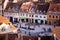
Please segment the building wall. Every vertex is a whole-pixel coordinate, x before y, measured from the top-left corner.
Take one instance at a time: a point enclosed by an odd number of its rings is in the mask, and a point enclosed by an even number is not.
[[[41,14],[34,14],[34,19],[36,19],[47,20],[47,15]]]
[[[52,14],[47,14],[47,17],[48,25],[50,20],[51,24],[53,24],[54,25],[57,19],[58,21],[60,19],[60,15]]]
[[[29,21],[27,22],[32,22],[33,20],[33,23],[37,23],[36,22],[40,23],[42,19],[44,22],[44,24],[47,19],[47,15],[37,14],[33,14],[20,12],[19,15],[20,19],[24,19],[25,22],[27,18]]]
[[[41,24],[45,24],[46,21],[48,23],[46,24],[54,25],[57,19],[58,21],[60,18],[60,16],[55,14],[49,14],[45,15],[41,14],[32,14],[20,12],[21,13],[14,13],[4,12],[4,16],[8,18],[10,21],[10,17],[14,18],[13,19],[13,23],[16,19],[16,17],[18,21],[21,22],[22,22],[22,20],[27,23],[28,22],[29,23],[38,23],[36,22],[41,23],[42,20],[44,22]],[[28,20],[29,21],[27,21],[27,20]]]
[[[48,24],[51,23],[51,24],[55,24],[56,20],[59,20],[60,18],[60,3],[51,3],[48,10],[47,15],[47,20],[49,21]],[[57,0],[52,0],[55,1],[59,1]]]
[[[18,22],[19,20],[19,18],[18,13],[14,13],[4,12],[4,16],[8,18],[8,19],[13,21],[13,23],[16,19],[16,17]],[[12,20],[11,18],[12,16]]]

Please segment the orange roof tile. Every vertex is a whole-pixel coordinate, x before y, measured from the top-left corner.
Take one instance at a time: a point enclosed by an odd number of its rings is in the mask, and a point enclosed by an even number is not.
[[[12,22],[8,22],[10,21],[6,18],[2,16],[0,16],[0,23],[10,23]]]
[[[6,24],[11,23],[8,19],[2,16],[0,16],[0,23],[8,23]],[[13,30],[18,29],[12,25],[11,28]]]

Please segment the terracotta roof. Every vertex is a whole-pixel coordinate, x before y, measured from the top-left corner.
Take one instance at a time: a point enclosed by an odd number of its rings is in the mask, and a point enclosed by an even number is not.
[[[27,12],[27,13],[31,11],[32,8],[35,8],[35,6],[33,2],[26,2],[24,3],[23,3],[20,9],[21,12]]]
[[[4,23],[2,22],[6,23],[10,23],[8,19],[2,16],[0,16],[0,23]]]
[[[12,24],[8,19],[2,16],[0,16],[0,23],[3,23],[10,24],[8,23]],[[11,28],[13,30],[15,30],[17,28],[12,25]]]
[[[58,4],[50,4],[48,11],[51,11],[60,12],[60,3],[56,3]]]
[[[60,38],[60,27],[57,27],[52,30],[54,32],[52,33],[56,35],[59,40]]]

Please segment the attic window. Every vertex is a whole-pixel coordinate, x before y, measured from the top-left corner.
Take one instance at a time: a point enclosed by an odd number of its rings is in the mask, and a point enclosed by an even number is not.
[[[8,11],[11,11],[11,8],[9,6]]]

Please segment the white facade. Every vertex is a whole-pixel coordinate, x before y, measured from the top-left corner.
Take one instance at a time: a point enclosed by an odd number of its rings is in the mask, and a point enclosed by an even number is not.
[[[13,23],[16,17],[18,22],[19,20],[19,18],[18,13],[14,13],[4,12],[4,16],[8,18],[8,19],[13,21]],[[13,17],[12,18],[12,19],[9,18]]]
[[[20,12],[19,15],[20,19],[26,19],[27,17],[30,21],[34,21],[32,22],[35,23],[35,20],[39,22],[37,23],[41,23],[41,20],[43,20],[45,24],[45,20],[47,20],[47,15],[39,14],[38,14],[26,13]],[[31,20],[29,19],[34,19],[32,20]]]
[[[40,14],[36,14],[26,13],[21,12],[17,13],[14,13],[10,12],[12,13],[6,12],[4,12],[4,16],[11,20],[10,17],[14,18],[13,19],[13,23],[16,17],[18,21],[18,22],[22,22],[22,21],[30,23],[41,23],[42,20],[43,24],[45,24],[45,22],[47,19],[47,15]]]
[[[41,20],[43,20],[45,25],[45,20],[47,20],[47,15],[39,14],[34,14],[34,20],[38,20],[38,23],[41,23]]]

